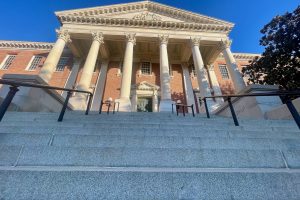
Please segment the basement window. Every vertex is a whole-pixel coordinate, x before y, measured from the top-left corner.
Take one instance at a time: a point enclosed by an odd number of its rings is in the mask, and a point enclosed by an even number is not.
[[[219,69],[222,77],[222,79],[229,79],[229,74],[227,68],[227,66],[225,65],[219,65]]]
[[[57,66],[56,69],[57,72],[61,72],[65,70],[64,69],[68,62],[69,58],[70,57],[61,57]]]
[[[4,61],[3,62],[1,66],[2,71],[3,70],[6,70],[10,67],[14,60],[16,56],[17,55],[8,55]]]

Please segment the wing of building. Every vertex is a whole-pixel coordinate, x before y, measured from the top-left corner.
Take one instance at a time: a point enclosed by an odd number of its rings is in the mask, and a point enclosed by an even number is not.
[[[214,95],[237,92],[243,89],[246,85],[239,71],[243,66],[248,65],[250,61],[259,54],[232,53],[230,49],[230,40],[228,36],[234,25],[232,23],[150,1],[138,2],[56,12],[56,15],[62,26],[57,30],[58,40],[54,43],[25,42],[17,41],[0,41],[0,75],[15,74],[24,75],[37,75],[50,85],[91,91],[95,94],[93,99],[92,110],[98,110],[102,102],[110,98],[120,102],[120,111],[146,111],[151,112],[170,111],[172,102],[179,100],[185,104],[197,104],[199,109],[199,102],[195,102],[196,97]],[[84,95],[77,94],[71,98],[71,103],[78,109],[84,108],[87,100]],[[211,102],[211,108],[221,102]]]

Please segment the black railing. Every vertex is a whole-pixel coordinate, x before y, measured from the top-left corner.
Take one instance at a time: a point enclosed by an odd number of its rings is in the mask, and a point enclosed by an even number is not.
[[[0,84],[6,85],[10,85],[10,89],[7,95],[0,106],[0,121],[1,121],[5,114],[7,110],[15,95],[19,90],[20,89],[17,88],[22,87],[41,88],[42,89],[54,90],[67,91],[67,95],[66,97],[57,122],[61,122],[63,119],[65,112],[68,107],[69,100],[71,96],[74,92],[79,93],[84,93],[88,94],[89,97],[87,107],[84,115],[88,115],[90,110],[92,100],[93,96],[93,93],[86,91],[71,89],[57,87],[40,84],[38,84],[27,82],[21,82],[12,80],[0,79]]]
[[[116,108],[116,104],[118,105],[117,108],[117,112],[119,112],[119,108],[120,102],[115,102],[108,100],[103,102],[101,102],[99,110],[99,114],[102,114],[102,109],[104,104],[105,105],[107,106],[107,114],[108,114],[110,113],[110,109],[113,105],[113,114],[115,114]]]
[[[191,108],[193,117],[195,117],[194,106],[193,104],[189,106],[190,105],[178,104],[176,102],[176,104],[172,104],[172,113],[174,113],[174,107],[173,109],[174,105],[175,105],[177,117],[179,114],[180,107],[182,109],[183,115],[184,117],[185,115],[185,108],[186,108],[188,112],[188,108]]]
[[[210,99],[219,98],[223,98],[228,101],[228,103],[231,113],[235,126],[239,126],[239,123],[232,102],[232,98],[234,97],[239,98],[246,97],[250,97],[269,96],[278,96],[284,98],[287,106],[289,110],[299,129],[300,129],[300,116],[297,110],[293,104],[292,101],[291,97],[296,97],[300,96],[300,91],[298,90],[296,91],[283,91],[279,92],[261,93],[246,94],[234,95],[227,95],[213,96],[201,98],[199,100],[204,102],[207,116],[207,118],[210,118],[210,115],[207,103],[207,99],[212,98]]]

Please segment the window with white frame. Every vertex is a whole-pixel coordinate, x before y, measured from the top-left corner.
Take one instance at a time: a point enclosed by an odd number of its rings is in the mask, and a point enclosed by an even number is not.
[[[222,77],[222,79],[229,79],[230,78],[229,75],[227,68],[227,66],[225,65],[219,65],[219,69]]]
[[[31,62],[30,61],[28,68],[27,66],[27,70],[31,71],[36,70],[36,69],[39,65],[41,61],[43,58],[42,56],[34,56]]]
[[[8,55],[4,61],[3,62],[1,66],[1,69],[6,70],[10,67],[12,63],[16,56],[17,55]]]
[[[64,71],[64,69],[68,62],[69,58],[70,57],[61,57],[58,64],[56,68],[56,72],[57,71],[59,72]]]
[[[149,62],[142,62],[141,65],[141,74],[144,75],[151,75],[151,63]]]

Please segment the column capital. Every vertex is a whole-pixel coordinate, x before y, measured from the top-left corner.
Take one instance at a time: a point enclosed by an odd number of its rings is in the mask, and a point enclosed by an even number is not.
[[[160,44],[166,44],[167,45],[168,44],[169,36],[170,35],[161,35],[157,36],[159,37]]]
[[[191,41],[191,46],[198,46],[199,47],[201,42],[201,38],[199,37],[192,38],[191,36],[190,43]]]
[[[126,41],[129,42],[133,43],[134,46],[136,43],[136,34],[134,33],[128,33],[130,34],[126,34]]]
[[[71,41],[70,36],[68,30],[60,30],[62,29],[56,31],[57,33],[57,38],[60,39],[64,40],[66,43],[70,43]]]
[[[102,32],[92,32],[93,41],[97,41],[101,44],[105,43],[104,42],[104,40]]]
[[[218,49],[222,51],[227,48],[231,48],[230,47],[232,43],[232,40],[227,39],[225,40],[221,40],[221,41],[218,45]]]

